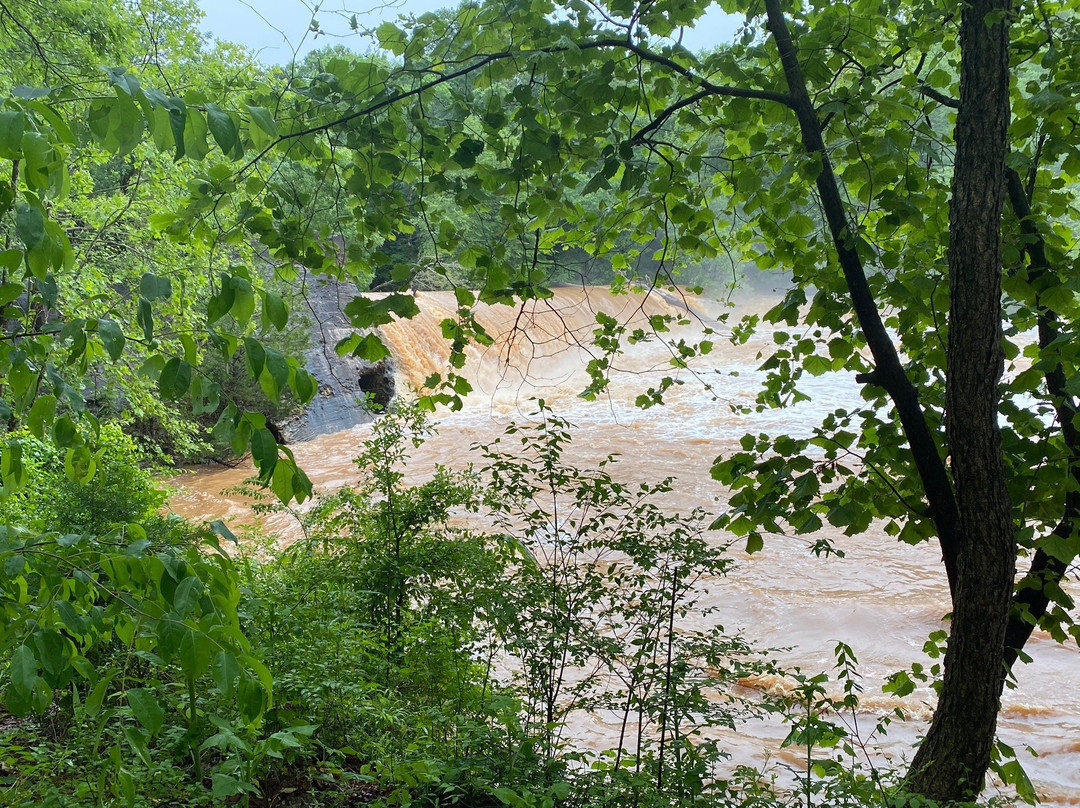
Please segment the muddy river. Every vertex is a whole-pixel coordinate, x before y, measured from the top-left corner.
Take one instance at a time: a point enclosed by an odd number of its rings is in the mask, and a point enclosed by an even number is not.
[[[497,340],[493,347],[473,351],[466,371],[475,388],[462,411],[438,414],[438,434],[413,455],[413,473],[422,478],[434,462],[459,467],[478,460],[469,447],[492,440],[513,420],[528,419],[537,396],[577,427],[570,458],[589,465],[614,452],[622,457],[613,474],[628,480],[655,481],[671,475],[678,479],[669,507],[683,512],[700,505],[716,513],[724,508],[725,491],[708,475],[712,459],[736,447],[746,431],[805,435],[833,408],[861,403],[852,373],[825,374],[807,385],[812,400],[788,409],[751,416],[734,414],[731,405],[752,401],[760,380],[758,355],[773,346],[772,334],[765,330],[740,347],[717,337],[714,350],[668,394],[665,407],[640,410],[633,399],[669,370],[670,349],[658,340],[637,344],[618,357],[611,387],[604,399],[588,403],[577,396],[586,383],[582,369],[590,354],[576,342],[588,342],[599,309],[630,323],[655,313],[685,313],[677,298],[656,295],[612,297],[601,290],[560,289],[553,300],[540,302],[522,314],[505,306],[481,311],[477,317]],[[706,591],[706,605],[718,607],[712,618],[761,646],[790,648],[778,654],[780,662],[813,672],[832,669],[835,642],[847,642],[858,656],[864,687],[864,719],[902,705],[909,720],[892,724],[882,754],[904,756],[932,713],[933,697],[926,689],[899,700],[880,691],[888,674],[926,660],[921,648],[930,632],[940,629],[949,606],[947,584],[936,545],[910,547],[874,529],[856,537],[833,536],[845,558],[815,558],[805,538],[771,536],[762,552],[749,556],[737,551],[737,568]],[[1035,661],[1018,669],[1016,688],[1006,691],[999,725],[1001,739],[1018,749],[1030,747],[1038,756],[1021,756],[1044,800],[1054,805],[1080,805],[1080,651],[1037,632],[1026,648]],[[420,292],[421,316],[383,329],[397,364],[399,385],[419,385],[430,373],[446,369],[446,350],[437,324],[454,310],[452,295]],[[200,519],[224,518],[235,530],[254,520],[244,500],[220,494],[249,475],[249,468],[201,470],[181,477],[170,507],[184,516]],[[357,477],[352,460],[370,427],[360,426],[291,447],[319,490],[348,485]],[[786,728],[761,721],[725,739],[737,760],[799,763],[799,751],[779,749]],[[599,714],[577,718],[569,730],[597,748],[609,745],[619,726]],[[692,323],[673,334],[691,340],[707,327],[730,333],[713,318],[728,308],[691,299]],[[296,524],[287,516],[264,516],[261,529],[285,542],[296,535]],[[763,310],[768,301],[747,298],[738,308]]]

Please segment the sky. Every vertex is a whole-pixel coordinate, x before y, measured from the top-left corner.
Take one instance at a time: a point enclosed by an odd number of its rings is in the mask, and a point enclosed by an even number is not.
[[[205,15],[202,29],[218,38],[247,46],[257,53],[263,64],[287,63],[295,53],[300,56],[315,48],[337,43],[361,52],[370,50],[371,40],[360,37],[350,31],[349,19],[355,9],[359,29],[373,28],[383,21],[392,20],[401,14],[419,14],[456,4],[454,0],[368,0],[370,11],[360,12],[364,0],[325,0],[314,16],[324,34],[316,35],[309,30],[315,3],[302,0],[197,0]],[[724,14],[714,4],[694,29],[685,31],[682,43],[692,50],[707,48],[732,39],[741,18]]]

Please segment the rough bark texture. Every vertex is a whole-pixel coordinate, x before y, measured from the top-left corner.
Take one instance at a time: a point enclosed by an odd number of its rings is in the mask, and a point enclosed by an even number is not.
[[[823,160],[817,186],[855,310],[875,360],[875,371],[862,381],[882,386],[893,400],[913,454],[938,532],[953,597],[953,620],[941,697],[931,728],[913,763],[909,788],[943,803],[965,800],[981,791],[991,752],[1006,668],[1004,661],[1016,557],[1015,535],[997,424],[998,388],[1002,370],[1000,287],[1001,262],[1000,237],[1007,127],[1009,117],[1008,0],[974,0],[964,8],[961,30],[961,90],[956,131],[957,151],[952,193],[949,255],[951,303],[947,374],[948,435],[956,492],[938,455],[915,390],[904,373],[891,340],[884,329],[853,242],[850,226],[799,64],[797,52],[777,0],[766,0],[769,30],[778,48],[805,149]]]
[[[1016,542],[997,421],[999,383],[1003,366],[1001,335],[1001,217],[1005,191],[1004,166],[1009,115],[1008,0],[973,0],[964,8],[961,26],[961,95],[956,124],[956,154],[950,211],[950,309],[946,391],[947,429],[958,508],[957,537],[959,544],[953,618],[941,694],[931,727],[913,762],[909,788],[945,804],[971,798],[982,789],[994,739],[1000,697],[1005,678],[1004,651],[1015,570]]]

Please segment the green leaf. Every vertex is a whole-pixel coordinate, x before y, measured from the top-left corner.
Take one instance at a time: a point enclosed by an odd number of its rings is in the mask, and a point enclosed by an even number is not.
[[[181,669],[188,678],[197,678],[209,667],[214,649],[214,645],[210,638],[199,632],[184,626],[177,651],[177,653]]]
[[[255,339],[249,337],[244,339],[244,345],[245,357],[248,368],[252,378],[259,379],[262,373],[265,362],[266,352],[262,345]]]
[[[832,370],[832,363],[828,358],[813,354],[803,358],[803,367],[813,376],[820,376]]]
[[[213,414],[218,410],[220,403],[221,388],[216,382],[212,382],[202,375],[196,374],[192,379],[191,393],[192,411],[194,415]]]
[[[0,285],[0,306],[5,306],[19,298],[25,290],[24,284],[14,282]],[[15,267],[7,266],[8,270],[15,269],[22,260],[24,253],[20,250],[8,250],[5,254],[15,253],[18,258],[18,262]]]
[[[69,448],[65,453],[64,463],[66,476],[73,482],[85,485],[93,479],[97,468],[97,460],[87,446],[83,445],[77,447]]]
[[[164,107],[152,105],[146,117],[146,122],[156,149],[162,152],[166,152],[175,147],[176,143],[170,111]],[[183,155],[174,153],[175,160]]]
[[[14,160],[22,158],[22,149],[23,135],[27,122],[25,114],[21,111],[0,111],[0,157],[9,160]]]
[[[265,134],[269,139],[276,139],[278,136],[278,128],[269,110],[264,107],[258,106],[245,106],[251,117],[251,120],[261,132]]]
[[[140,293],[142,297],[149,301],[170,298],[172,294],[172,286],[169,278],[161,277],[149,272],[147,272],[142,275],[140,282]]]
[[[233,684],[240,674],[239,664],[234,654],[227,650],[221,650],[214,657],[212,673],[218,691],[225,698],[231,698],[235,689]]]
[[[221,520],[214,520],[209,523],[210,530],[215,534],[235,544],[239,544],[238,538],[235,535]]]
[[[180,399],[188,390],[191,383],[192,367],[188,362],[177,357],[173,357],[168,360],[161,372],[158,382],[159,391],[164,399],[171,401]]]
[[[352,355],[372,363],[375,363],[391,356],[391,353],[379,337],[376,334],[372,333],[364,336],[352,350]]]
[[[230,775],[214,771],[211,776],[211,787],[212,797],[216,800],[224,800],[228,798],[247,793],[253,793],[257,791],[254,786]]]
[[[157,735],[164,723],[165,712],[154,691],[144,688],[134,688],[126,691],[126,697],[133,716],[152,736]]]
[[[15,229],[18,236],[26,246],[28,250],[32,250],[40,246],[45,238],[45,219],[43,211],[37,206],[24,203],[19,203],[16,210]]]
[[[10,682],[5,692],[5,705],[9,713],[20,718],[27,715],[33,708],[33,692],[25,693],[18,689],[13,683]]]
[[[154,324],[152,309],[150,302],[144,298],[140,298],[137,309],[137,324],[142,328],[143,336],[147,342],[153,342]]]
[[[354,327],[365,329],[392,322],[395,316],[407,319],[420,314],[415,298],[410,294],[395,293],[380,299],[357,297],[345,305],[344,312]]]
[[[198,109],[188,108],[184,125],[182,138],[185,156],[196,161],[202,161],[210,151],[207,143],[207,125],[205,116]]]
[[[23,137],[23,178],[29,188],[39,191],[45,191],[54,185],[53,171],[61,171],[66,169],[58,164],[57,155],[52,145],[45,136],[37,132],[27,131]]]
[[[237,705],[242,717],[250,723],[254,723],[263,713],[268,706],[267,694],[258,680],[246,675],[240,678],[237,690]]]
[[[128,743],[135,752],[139,758],[148,768],[153,766],[153,762],[147,746],[147,739],[141,730],[132,726],[123,726],[123,734]]]
[[[76,635],[81,635],[86,632],[88,623],[85,619],[79,616],[72,605],[69,601],[64,600],[62,601],[57,601],[55,605],[59,616],[65,627],[71,632]]]
[[[292,382],[292,386],[298,400],[302,404],[306,404],[312,400],[317,391],[317,384],[312,374],[303,368],[297,368]]]
[[[476,164],[477,158],[485,149],[484,141],[470,138],[463,141],[451,159],[462,168],[473,168]]]
[[[746,552],[751,555],[762,550],[764,545],[762,536],[760,534],[752,533],[747,537],[746,548]]]
[[[93,718],[99,713],[105,697],[115,673],[111,673],[101,678],[86,697],[83,703],[83,709],[87,716]]]
[[[230,278],[230,282],[233,288],[233,300],[230,310],[231,314],[238,324],[243,325],[249,321],[255,309],[255,296],[250,282],[245,278],[235,275]]]
[[[263,428],[255,431],[252,436],[251,441],[252,457],[260,471],[260,479],[270,480],[278,459],[278,445],[273,435],[268,429]]]
[[[17,553],[9,556],[4,562],[3,567],[4,574],[8,577],[12,578],[22,573],[26,566],[25,557],[21,554]]]
[[[115,88],[118,92],[133,98],[139,94],[140,86],[138,79],[132,74],[128,73],[126,67],[106,67],[102,68],[108,77],[109,84]]]
[[[1015,758],[995,767],[997,772],[1003,783],[1015,787],[1018,795],[1024,802],[1030,805],[1036,805],[1039,801],[1038,795],[1027,773],[1020,762]]]
[[[198,361],[198,347],[192,335],[188,333],[181,332],[178,336],[183,348],[183,358],[190,364],[194,366]]]
[[[173,611],[182,619],[186,617],[192,612],[202,596],[203,584],[197,576],[189,575],[181,580],[174,591],[172,597],[172,603]]]
[[[186,156],[185,135],[188,114],[184,102],[177,98],[168,98],[164,106],[168,111],[168,119],[175,148],[174,159],[178,160],[182,157]]]
[[[38,657],[45,672],[55,677],[60,675],[68,666],[67,642],[60,633],[53,630],[44,629],[35,632],[33,637]]]
[[[137,797],[134,779],[130,771],[125,768],[120,768],[117,773],[118,778],[122,795],[127,808],[135,808]]]
[[[87,122],[94,138],[105,150],[121,156],[130,152],[142,139],[145,130],[146,122],[138,106],[124,88],[115,85],[115,98],[96,98],[91,101],[87,116]]]
[[[72,145],[77,145],[77,140],[66,117],[59,112],[53,107],[43,101],[39,100],[49,94],[50,90],[42,89],[35,89],[23,87],[23,89],[34,94],[29,96],[22,96],[33,99],[26,106],[45,119],[52,128],[55,140]],[[13,92],[18,96],[19,90],[18,86]]]
[[[32,650],[27,645],[21,645],[13,652],[9,666],[9,674],[12,686],[21,694],[29,696],[32,692],[38,680],[37,660]]]
[[[228,314],[234,304],[236,292],[230,281],[229,277],[223,275],[221,287],[218,293],[210,298],[207,305],[207,324],[212,324]]]
[[[265,367],[259,378],[260,384],[267,396],[274,401],[279,400],[281,393],[288,383],[289,375],[289,366],[283,354],[272,348],[265,351]]]
[[[54,421],[52,430],[53,442],[58,448],[68,448],[79,444],[82,441],[74,421],[66,415],[59,418]]]
[[[396,56],[400,56],[404,54],[408,40],[405,32],[391,22],[385,22],[378,26],[375,33],[378,41],[379,47],[392,53]]]
[[[0,460],[0,481],[2,481],[4,492],[8,493],[21,489],[27,482],[27,470],[22,461],[23,445],[21,441],[15,440],[10,440],[3,450]]]
[[[163,212],[152,214],[147,217],[147,222],[152,233],[164,233],[180,219],[174,212]]]
[[[266,330],[268,323],[280,331],[284,329],[288,322],[288,312],[285,304],[280,295],[270,290],[262,291],[263,304],[263,329]]]
[[[890,675],[886,683],[882,687],[882,691],[886,693],[892,693],[901,698],[905,697],[914,691],[916,686],[914,682],[906,671],[900,671]]]
[[[110,357],[114,362],[120,359],[124,349],[126,338],[123,332],[119,326],[115,321],[108,319],[102,319],[98,321],[98,334]]]
[[[239,146],[239,140],[237,127],[231,116],[214,103],[207,103],[205,107],[207,122],[210,132],[223,154],[230,157],[237,157],[236,153]],[[243,155],[242,148],[238,154]]]
[[[39,396],[35,401],[31,408],[27,418],[27,425],[33,435],[39,439],[44,439],[47,428],[51,427],[55,418],[57,403],[56,397],[50,394]]]
[[[285,503],[291,502],[296,492],[294,486],[295,474],[293,466],[288,460],[276,462],[271,479],[271,489],[280,502]]]

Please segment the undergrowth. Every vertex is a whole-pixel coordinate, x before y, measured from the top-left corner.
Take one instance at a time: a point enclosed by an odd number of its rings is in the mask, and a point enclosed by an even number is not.
[[[788,672],[789,691],[776,698],[740,686],[752,675],[782,674],[741,637],[727,633],[700,600],[706,587],[720,587],[731,562],[704,513],[673,514],[663,504],[675,481],[629,485],[616,479],[614,457],[582,470],[563,461],[571,427],[542,406],[537,419],[478,449],[483,468],[462,472],[436,467],[412,484],[405,477],[409,454],[431,430],[421,411],[403,405],[379,419],[357,459],[357,485],[319,498],[300,518],[304,539],[281,552],[249,542],[241,552],[221,553],[211,535],[155,516],[161,498],[147,474],[133,470],[131,441],[110,432],[97,459],[102,471],[82,485],[63,473],[63,458],[26,441],[41,486],[8,503],[2,553],[6,713],[0,713],[0,804],[15,806],[462,806],[499,808],[725,806],[926,806],[904,795],[902,780],[872,753],[890,717],[860,726],[858,669],[850,648],[838,644],[833,675]],[[731,762],[720,739],[749,720],[774,716],[789,727],[785,745],[800,750],[802,765],[752,767]],[[613,728],[603,750],[581,745],[570,728],[600,713]],[[50,553],[81,588],[49,575]]]

